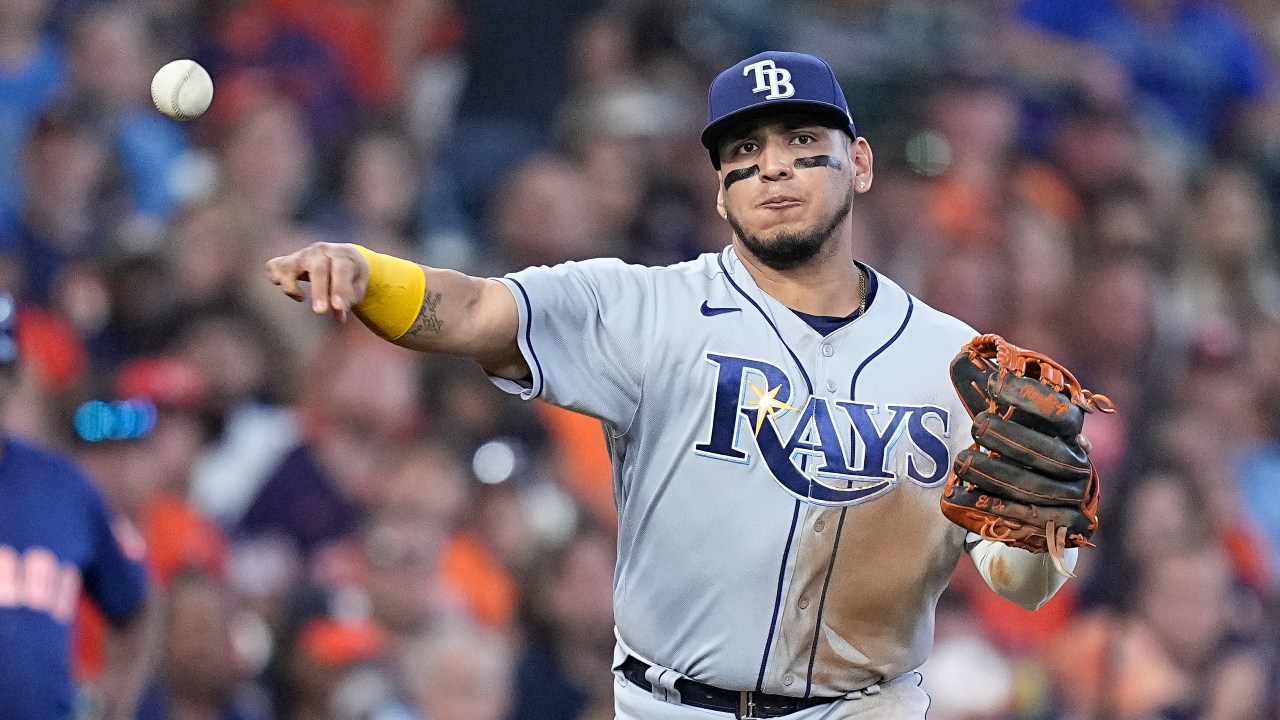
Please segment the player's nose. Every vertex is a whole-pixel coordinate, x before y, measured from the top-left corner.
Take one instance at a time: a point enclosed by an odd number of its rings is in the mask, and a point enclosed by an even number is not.
[[[763,147],[758,159],[762,178],[770,180],[782,180],[790,178],[795,173],[792,165],[793,159],[789,151],[786,147],[770,141]]]

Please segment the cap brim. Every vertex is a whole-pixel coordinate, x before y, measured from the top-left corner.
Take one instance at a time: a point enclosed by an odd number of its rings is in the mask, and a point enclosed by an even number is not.
[[[710,154],[713,164],[718,169],[720,164],[718,155],[720,143],[724,134],[733,127],[741,123],[763,116],[793,111],[809,113],[822,119],[824,125],[844,130],[852,137],[855,132],[849,118],[843,110],[831,104],[819,101],[782,99],[762,102],[725,115],[707,126],[701,134],[701,142]]]

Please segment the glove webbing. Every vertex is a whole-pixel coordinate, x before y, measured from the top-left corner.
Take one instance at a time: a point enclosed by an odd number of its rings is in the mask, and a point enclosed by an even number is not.
[[[1084,389],[1075,377],[1064,367],[1044,354],[1025,349],[1008,342],[998,335],[986,334],[974,338],[965,348],[972,358],[982,358],[993,360],[1002,375],[1008,373],[1040,380],[1066,396],[1075,404],[1090,413],[1095,409],[1107,414],[1115,412],[1114,404],[1107,396]],[[991,400],[990,412],[996,411],[996,402]]]

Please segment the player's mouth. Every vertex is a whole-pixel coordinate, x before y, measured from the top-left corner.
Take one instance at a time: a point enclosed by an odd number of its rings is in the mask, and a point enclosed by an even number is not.
[[[774,195],[765,199],[759,206],[766,209],[780,210],[798,206],[802,204],[802,200],[794,196],[780,195]]]

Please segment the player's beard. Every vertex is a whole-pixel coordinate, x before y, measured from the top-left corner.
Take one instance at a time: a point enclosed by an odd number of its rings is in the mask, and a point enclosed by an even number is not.
[[[732,214],[726,210],[726,218],[743,245],[755,258],[773,270],[784,271],[797,267],[813,259],[829,244],[836,230],[849,215],[855,193],[851,185],[841,205],[830,218],[808,231],[781,232],[770,240],[764,240],[747,232]]]

